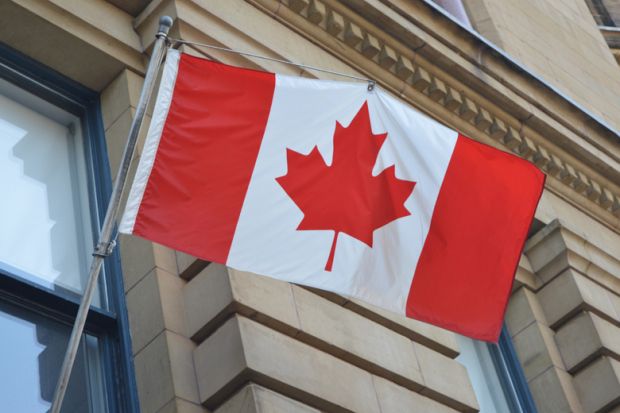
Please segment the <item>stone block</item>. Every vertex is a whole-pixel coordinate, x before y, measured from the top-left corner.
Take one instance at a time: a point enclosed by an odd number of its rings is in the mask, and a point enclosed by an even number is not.
[[[520,289],[521,287],[525,287],[532,291],[538,291],[542,287],[543,283],[539,276],[532,270],[529,260],[525,255],[521,255],[518,267],[515,276],[515,282],[513,283],[512,292],[513,293]]]
[[[551,223],[528,241],[526,248],[526,253],[529,259],[533,269],[543,282],[547,283],[566,269],[571,267],[584,273],[587,273],[590,263],[590,255],[585,245],[583,238],[568,230],[561,224]]]
[[[424,69],[420,67],[415,67],[414,73],[411,81],[413,87],[419,91],[422,91],[429,87],[432,80],[430,74]]]
[[[118,170],[121,160],[134,114],[134,109],[131,107],[127,107],[110,125],[105,131],[105,136],[108,155],[108,159],[111,171],[114,176]]]
[[[160,270],[156,270],[159,293],[159,299],[161,303],[164,325],[167,330],[174,332],[178,334],[188,336],[188,331],[186,317],[185,303],[183,289],[187,283],[176,275]]]
[[[154,269],[146,276],[133,288],[127,293],[126,298],[128,315],[132,339],[132,350],[135,355],[145,346],[163,331],[165,327],[162,306],[160,299],[159,288],[157,277],[158,270]]]
[[[565,162],[563,165],[564,167],[562,171],[560,172],[559,177],[562,182],[567,185],[571,185],[574,180],[578,178],[577,177],[574,167],[569,164]]]
[[[547,370],[532,380],[528,381],[528,385],[539,413],[582,413],[583,409],[577,397],[571,376],[563,370],[554,367]]]
[[[483,131],[490,127],[493,121],[493,119],[490,113],[486,110],[482,108],[481,107],[477,115],[474,120],[474,122],[477,128]]]
[[[604,208],[608,209],[609,208],[613,205],[614,196],[612,192],[607,188],[603,187],[601,190],[601,195],[599,199],[598,200],[599,204]]]
[[[101,104],[101,111],[104,129],[108,129],[121,115],[124,112],[130,107],[135,107],[138,102],[143,82],[143,78],[137,74],[125,68],[113,81],[108,84],[101,94],[100,100]]]
[[[238,391],[222,404],[213,411],[215,413],[260,413],[259,407],[258,407],[256,402],[253,388],[255,385],[251,384],[242,388]]]
[[[361,28],[354,23],[347,21],[345,23],[344,42],[351,47],[356,47],[362,40],[364,36],[362,32]]]
[[[340,34],[344,28],[344,21],[343,17],[339,14],[335,12],[330,10],[328,13],[327,25],[326,26],[328,32],[334,36],[336,36]]]
[[[176,259],[176,252],[169,248],[157,243],[152,243],[155,261],[155,265],[160,268],[171,274],[178,275],[178,269]]]
[[[228,269],[234,300],[242,307],[250,310],[241,312],[247,316],[270,326],[290,335],[295,335],[300,328],[290,283],[271,278],[237,270]]]
[[[519,131],[512,127],[508,127],[506,134],[502,137],[501,141],[507,148],[512,149],[516,148],[522,143],[522,139],[520,135]]]
[[[396,65],[396,74],[401,80],[405,80],[409,78],[413,74],[414,70],[412,62],[407,58],[399,55]]]
[[[394,49],[386,45],[383,45],[380,52],[379,57],[379,64],[384,68],[388,69],[392,67],[397,61],[398,57]]]
[[[577,373],[574,377],[574,384],[579,397],[586,413],[603,412],[616,405],[620,402],[620,361],[604,356],[599,358]]]
[[[590,182],[588,186],[585,191],[586,197],[592,201],[596,201],[600,198],[602,194],[602,190],[600,185],[596,182],[594,180],[590,180]]]
[[[458,362],[442,355],[424,346],[417,343],[413,343],[421,370],[425,385],[425,387],[420,393],[460,411],[471,412],[478,411],[479,408],[473,388],[469,379],[468,374],[464,366]]]
[[[589,182],[587,175],[580,171],[576,171],[576,178],[573,182],[572,185],[575,190],[580,193],[584,194],[587,188],[588,188]]]
[[[194,360],[201,403],[213,410],[223,401],[240,385],[246,380],[248,364],[245,355],[245,344],[242,340],[238,317],[234,316],[222,325],[210,336],[198,346],[194,352]]]
[[[185,282],[176,276],[159,269],[155,268],[128,292],[126,296],[128,312],[132,336],[132,347],[135,354],[165,328],[179,334],[187,334],[187,330],[182,290]]]
[[[497,118],[494,118],[492,123],[490,127],[490,131],[491,137],[497,140],[501,139],[506,135],[508,131],[507,127],[503,121]]]
[[[570,372],[575,372],[593,359],[602,354],[610,355],[620,359],[620,328],[596,315],[586,311],[579,314],[561,327],[556,333],[555,339],[567,370]]]
[[[362,41],[361,50],[362,54],[368,58],[372,58],[378,54],[381,49],[381,45],[378,39],[374,36],[368,33],[365,33]]]
[[[344,303],[344,306],[361,315],[376,322],[448,357],[455,358],[459,353],[459,346],[455,334],[439,327],[379,308],[358,300],[351,300]]]
[[[614,302],[620,301],[619,297],[597,284],[572,270],[568,269],[561,274],[540,290],[537,294],[542,307],[551,328],[556,328],[565,321],[573,317],[573,315],[582,310],[589,310],[604,318],[617,321],[618,317]]]
[[[374,375],[373,380],[377,396],[382,413],[400,413],[404,412],[413,413],[456,413],[457,411],[447,406],[402,387],[392,382]]]
[[[474,118],[478,113],[478,108],[476,104],[470,99],[465,96],[461,105],[459,109],[459,116],[464,120],[468,121]]]
[[[447,87],[444,82],[434,76],[429,87],[428,92],[430,98],[435,101],[439,101],[446,96],[447,92]]]
[[[454,111],[461,107],[462,103],[462,97],[460,92],[455,89],[448,86],[446,95],[444,99],[444,103],[445,107],[449,110]]]
[[[106,142],[108,153],[108,160],[113,177],[118,170],[126,144],[131,124],[135,115],[135,108],[129,107],[113,122],[105,132]],[[135,154],[136,158],[141,155],[144,144],[150,123],[151,118],[149,115],[145,115],[141,129],[136,142]],[[130,176],[130,183],[133,176]]]
[[[194,368],[193,356],[196,346],[191,340],[185,337],[169,331],[165,331],[166,341],[170,363],[172,381],[175,396],[196,404],[200,404],[196,374]]]
[[[314,24],[318,24],[322,22],[325,18],[326,14],[326,9],[324,4],[316,0],[311,0],[310,4],[308,8],[307,15],[308,20]]]
[[[308,413],[319,413],[319,411],[311,407],[263,387],[256,384],[249,384],[240,390],[212,413],[287,413],[291,412]]]
[[[546,268],[559,257],[566,255],[569,246],[565,230],[564,232],[558,220],[553,223],[548,225],[528,240],[525,249],[525,253],[532,267],[532,270],[541,276],[546,283],[558,274],[565,269],[568,264],[566,260],[559,263],[560,265],[554,265],[552,271]]]
[[[158,411],[156,413],[210,413],[202,406],[197,404],[191,403],[185,400],[179,398],[175,398]]]
[[[174,386],[172,378],[171,366],[165,333],[161,333],[134,357],[134,362],[136,378],[141,411],[145,413],[156,412],[171,401],[174,397]]]
[[[564,368],[562,360],[553,337],[554,334],[552,330],[538,322],[534,322],[513,337],[513,342],[515,350],[521,362],[526,379],[530,380],[538,376],[551,367]]]
[[[154,251],[151,242],[138,237],[128,236],[120,237],[120,244],[119,244],[123,274],[125,291],[129,290],[136,285],[139,281],[156,267],[156,263]]]
[[[177,270],[181,278],[186,280],[190,280],[206,267],[209,263],[209,262],[202,260],[185,253],[179,251],[175,251]]]
[[[529,138],[525,136],[524,136],[522,142],[517,149],[518,153],[524,158],[526,158],[526,159],[535,152],[536,148],[534,142]]]
[[[217,407],[248,379],[321,410],[347,410],[363,413],[379,413],[379,408],[370,374],[339,359],[244,317],[233,316],[199,346],[194,353],[194,357],[201,400],[206,407],[213,409]]]
[[[537,321],[545,325],[547,324],[543,310],[535,294],[527,288],[521,287],[511,295],[508,305],[505,317],[505,321],[511,336],[515,335],[531,324]]]
[[[171,403],[175,397],[181,398],[188,402],[198,405],[198,391],[192,355],[196,346],[189,339],[172,332],[164,330],[135,355],[134,361],[139,398],[142,412],[150,412],[167,411],[166,409],[177,409],[172,411],[192,413],[196,410],[178,403]]]
[[[309,6],[309,0],[289,0],[288,3],[289,8],[293,10],[294,12],[299,13],[303,10]]]
[[[208,266],[190,281],[186,285],[184,291],[189,335],[196,341],[201,341],[224,319],[234,312],[238,312],[272,326],[291,335],[295,334],[298,330],[299,326],[290,284],[266,277],[229,269],[222,265],[213,263]]]
[[[206,328],[212,324],[226,318],[234,301],[227,268],[220,264],[211,264],[200,272],[199,274],[186,284],[183,291],[186,311],[186,316],[188,331],[188,335],[197,341],[201,341],[207,334]]]
[[[561,172],[563,163],[562,161],[557,155],[553,154],[549,154],[550,159],[544,167],[544,168],[548,175],[557,176]]]
[[[611,210],[612,212],[615,216],[620,217],[620,197],[618,197],[614,195],[613,197],[613,201],[611,206]]]
[[[422,377],[411,340],[350,310],[326,300],[300,287],[293,286],[293,292],[301,330],[299,339],[343,359],[364,369],[387,378],[413,390],[420,390],[423,385]]]
[[[544,147],[537,145],[536,150],[532,157],[533,162],[540,168],[544,168],[550,161],[551,159],[548,152],[547,151]]]

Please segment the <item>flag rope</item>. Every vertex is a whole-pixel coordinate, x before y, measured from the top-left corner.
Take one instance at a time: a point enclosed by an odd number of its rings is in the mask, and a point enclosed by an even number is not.
[[[169,38],[174,48],[178,48],[182,44],[195,46],[218,50],[256,58],[280,63],[294,66],[302,68],[314,70],[356,80],[363,81],[368,83],[369,90],[372,90],[376,84],[375,80],[326,69],[313,66],[270,57],[244,51],[208,44],[179,39]]]

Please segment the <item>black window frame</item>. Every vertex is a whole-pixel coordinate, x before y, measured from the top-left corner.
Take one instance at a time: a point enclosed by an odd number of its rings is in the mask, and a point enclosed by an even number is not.
[[[80,118],[81,122],[89,185],[89,202],[93,224],[92,232],[95,243],[105,214],[112,188],[112,182],[102,117],[99,93],[88,88],[0,42],[0,78],[5,80]],[[91,307],[86,321],[85,332],[98,337],[102,350],[103,377],[106,385],[105,395],[109,412],[140,413],[127,312],[119,252],[117,248],[113,254],[104,260],[103,273],[108,305],[106,309]],[[70,326],[72,325],[79,306],[79,297],[59,290],[54,290],[25,279],[7,269],[0,268],[0,300],[5,300]]]
[[[498,375],[499,381],[507,400],[511,412],[537,413],[537,409],[532,397],[527,381],[515,350],[507,327],[504,324],[497,344],[488,343],[489,352]]]

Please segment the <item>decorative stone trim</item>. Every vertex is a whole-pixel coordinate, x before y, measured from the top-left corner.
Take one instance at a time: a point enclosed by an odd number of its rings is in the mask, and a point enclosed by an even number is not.
[[[455,90],[446,79],[441,79],[398,51],[387,42],[361,27],[348,17],[332,9],[320,0],[283,0],[282,4],[311,23],[319,27],[344,44],[405,82],[469,123],[518,156],[531,161],[548,174],[597,205],[620,218],[620,195],[614,193],[552,152],[543,144],[538,144],[530,137],[509,126],[511,122],[491,114],[493,111],[476,102],[463,91]]]

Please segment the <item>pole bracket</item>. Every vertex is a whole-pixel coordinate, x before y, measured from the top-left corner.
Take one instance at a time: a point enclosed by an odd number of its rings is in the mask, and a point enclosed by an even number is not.
[[[111,255],[116,245],[116,241],[114,240],[109,241],[111,242],[104,243],[106,242],[101,242],[96,246],[94,251],[91,255],[98,257],[105,258]]]

